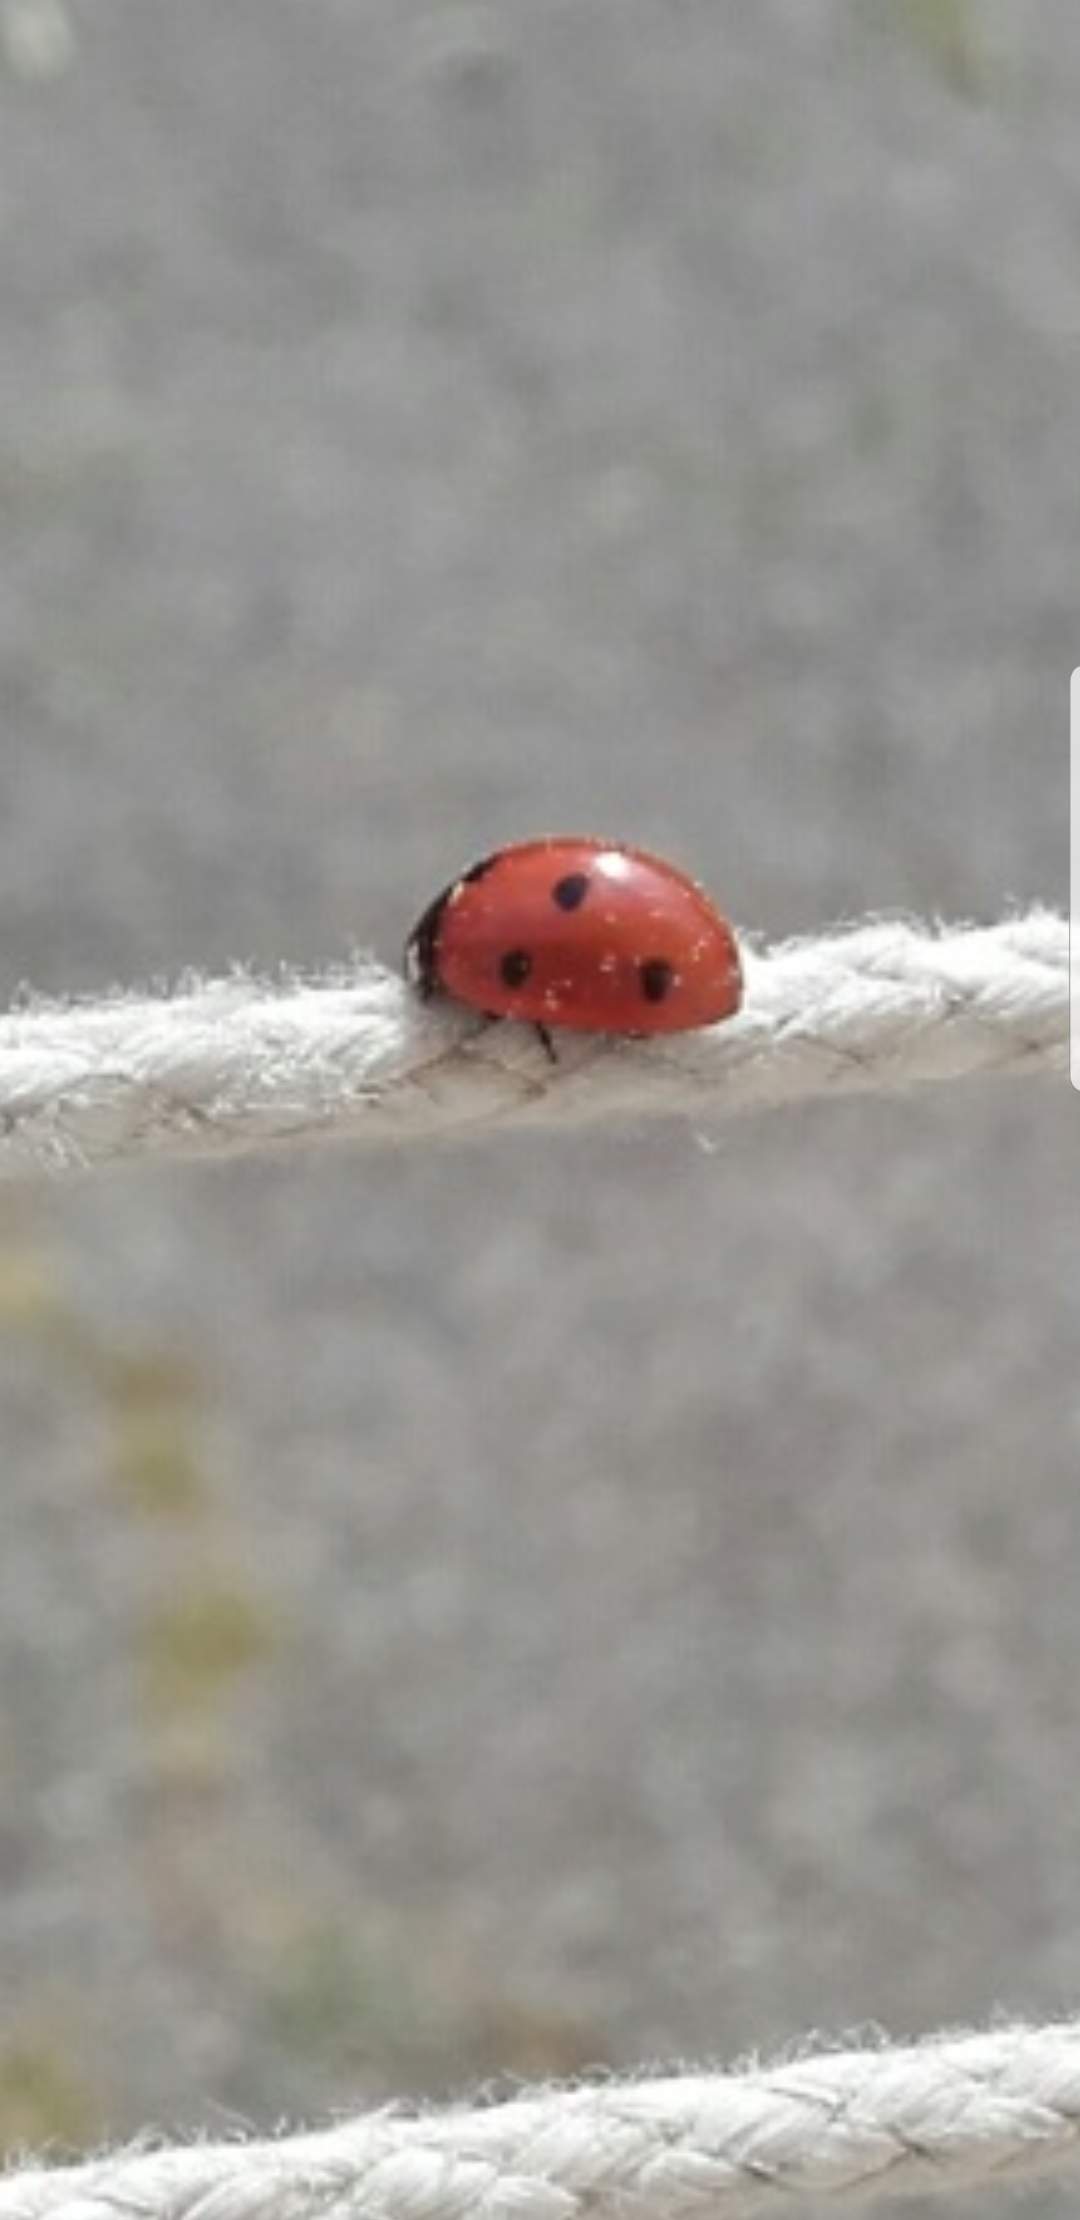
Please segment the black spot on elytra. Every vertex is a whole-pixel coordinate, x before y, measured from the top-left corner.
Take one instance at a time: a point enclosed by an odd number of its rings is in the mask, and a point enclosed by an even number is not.
[[[568,912],[576,910],[586,898],[590,883],[588,875],[583,872],[572,872],[559,879],[552,888],[552,899],[559,908]]]
[[[532,959],[526,950],[514,949],[504,953],[500,960],[499,970],[503,984],[511,989],[519,988],[528,980],[532,967]]]
[[[639,980],[644,998],[651,1003],[659,1003],[667,997],[675,982],[675,973],[671,964],[663,957],[653,957],[642,961],[639,965]]]

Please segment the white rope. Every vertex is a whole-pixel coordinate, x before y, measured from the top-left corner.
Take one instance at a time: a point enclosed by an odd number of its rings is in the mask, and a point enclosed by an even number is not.
[[[481,2109],[452,2108],[411,2117],[385,2111],[316,2133],[270,2140],[122,2151],[70,2168],[27,2170],[0,2179],[0,2220],[378,2220],[628,2220],[752,2220],[796,2196],[858,2198],[985,2187],[1004,2176],[1018,2183],[1074,2163],[1080,2151],[1080,2022],[1053,2027],[946,2036],[912,2047],[819,2054],[743,2072],[541,2090]]]
[[[1068,926],[1063,917],[1038,909],[985,928],[876,921],[817,939],[793,940],[763,953],[745,945],[746,999],[742,1013],[722,1026],[647,1042],[560,1033],[554,1065],[528,1027],[488,1024],[446,1005],[421,1006],[400,978],[367,961],[322,980],[269,983],[238,974],[219,982],[185,981],[175,994],[66,1005],[28,1003],[0,1020],[0,1177],[19,1178],[153,1155],[218,1155],[300,1140],[393,1141],[503,1124],[577,1125],[681,1112],[702,1120],[836,1091],[901,1089],[976,1073],[1065,1069],[1068,1032]]]

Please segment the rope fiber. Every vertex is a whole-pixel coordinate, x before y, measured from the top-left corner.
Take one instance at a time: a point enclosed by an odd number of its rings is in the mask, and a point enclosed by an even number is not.
[[[876,2196],[982,2188],[1004,2177],[1018,2184],[1075,2162],[1080,2144],[1080,2021],[1037,2029],[1015,2026],[986,2033],[941,2036],[913,2047],[824,2052],[741,2072],[543,2089],[478,2109],[455,2107],[408,2117],[391,2111],[342,2122],[325,2131],[271,2140],[123,2150],[71,2168],[32,2169],[0,2178],[0,2220],[628,2220],[757,2220],[794,2196],[872,2200]]]
[[[987,927],[881,920],[762,951],[743,943],[746,995],[743,1011],[723,1025],[649,1041],[560,1033],[553,1064],[530,1027],[490,1023],[444,1003],[421,1004],[402,979],[366,959],[322,979],[264,982],[240,973],[219,981],[186,980],[172,993],[56,1005],[29,1000],[0,1020],[0,1178],[14,1180],[79,1170],[140,1157],[219,1156],[301,1141],[391,1142],[515,1125],[582,1125],[683,1113],[702,1121],[841,1091],[894,1091],[975,1074],[1065,1070],[1068,1044],[1068,927],[1065,918],[1038,908]]]

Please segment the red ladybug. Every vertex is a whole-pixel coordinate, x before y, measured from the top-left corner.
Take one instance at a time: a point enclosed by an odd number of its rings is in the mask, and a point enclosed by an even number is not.
[[[666,862],[632,846],[587,838],[550,838],[507,847],[473,865],[434,900],[412,931],[406,949],[406,972],[426,998],[440,992],[489,1016],[534,1023],[551,1054],[548,1026],[613,1034],[643,1035],[691,1030],[731,1016],[742,1002],[742,970],[732,929],[696,882]]]

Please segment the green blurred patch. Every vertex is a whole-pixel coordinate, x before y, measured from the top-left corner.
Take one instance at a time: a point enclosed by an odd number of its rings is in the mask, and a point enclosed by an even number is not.
[[[430,2015],[421,2015],[407,1970],[395,1953],[382,1949],[332,1920],[318,1920],[283,1946],[266,1983],[265,2020],[275,2039],[300,2056],[326,2058],[338,2066],[352,2066],[374,2057],[382,2063],[412,2054],[422,2045],[424,2021],[430,2030]]]
[[[244,1588],[210,1582],[162,1605],[145,1619],[136,1639],[136,1665],[147,1707],[158,1721],[168,1721],[180,1715],[212,1708],[240,1677],[270,1654],[276,1645],[277,1631],[264,1605]]]
[[[199,1382],[193,1367],[173,1352],[156,1348],[144,1349],[101,1348],[93,1366],[112,1422],[112,1455],[108,1478],[117,1491],[144,1515],[191,1519],[205,1507],[205,1477],[194,1437]]]
[[[9,2157],[29,2149],[37,2150],[53,2142],[73,2147],[85,2142],[94,2133],[99,2111],[82,2076],[60,2046],[44,2038],[25,2037],[0,2048],[0,2157]]]
[[[26,1241],[9,1239],[0,1244],[0,1333],[20,1335],[35,1343],[66,1374],[82,1379],[96,1374],[101,1354],[101,1338],[95,1326],[81,1315],[48,1248]]]
[[[141,1513],[153,1516],[192,1517],[202,1508],[204,1497],[203,1475],[184,1421],[169,1406],[116,1413],[109,1480]]]
[[[191,1362],[171,1349],[153,1346],[133,1349],[123,1348],[103,1349],[99,1352],[97,1365],[102,1391],[113,1404],[124,1410],[139,1409],[182,1408],[197,1401],[201,1385],[198,1371]]]
[[[977,101],[988,93],[988,60],[981,45],[971,0],[859,0],[860,11],[885,28],[895,27],[950,90],[964,98]]]
[[[46,1331],[65,1313],[66,1302],[50,1256],[43,1249],[32,1246],[12,1245],[0,1247],[0,1331]]]
[[[208,1490],[197,1438],[201,1383],[195,1367],[171,1348],[115,1345],[76,1307],[48,1251],[25,1240],[0,1243],[0,1331],[29,1336],[65,1376],[89,1383],[100,1393],[111,1428],[106,1454],[106,1481],[142,1515],[189,1520],[204,1512]]]
[[[598,2026],[530,1998],[475,1990],[476,1967],[463,1967],[420,1927],[414,1936],[393,1922],[374,1935],[331,1917],[316,1918],[304,1929],[289,1936],[275,1954],[264,1988],[266,2025],[275,2039],[302,2060],[319,2059],[335,2076],[371,2070],[399,2086],[458,2087],[463,2076],[568,2077],[591,2065],[611,2063],[610,2045]]]

